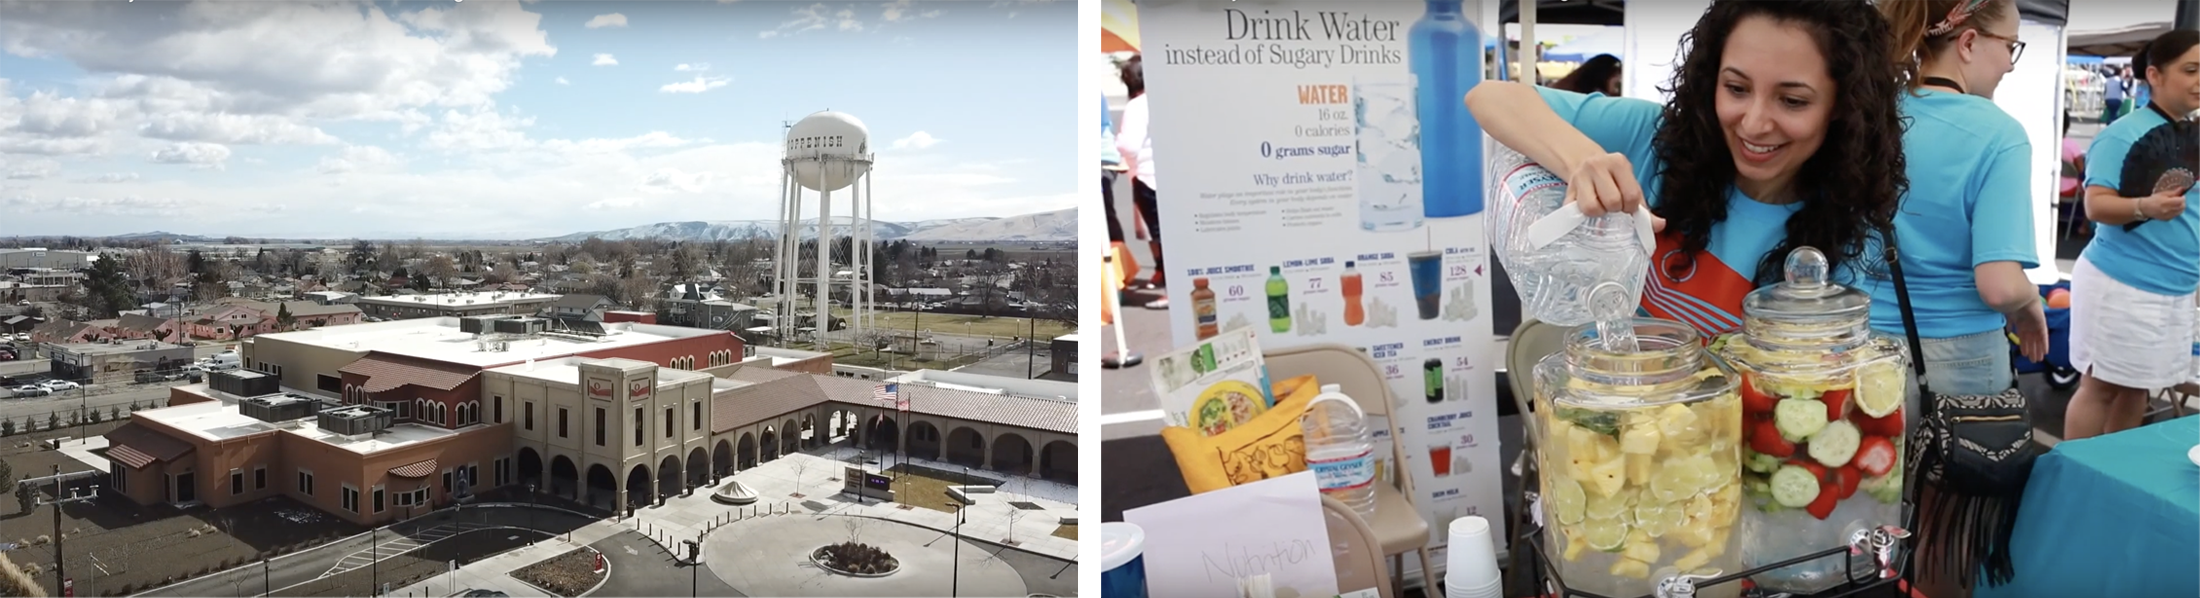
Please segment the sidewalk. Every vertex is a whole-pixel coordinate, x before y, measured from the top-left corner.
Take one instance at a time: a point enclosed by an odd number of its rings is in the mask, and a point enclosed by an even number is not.
[[[738,507],[714,502],[709,495],[725,483],[667,499],[662,506],[638,508],[631,520],[622,522],[678,555],[684,551],[679,541],[697,538],[712,528],[758,510],[818,512],[875,517],[945,532],[956,530],[955,514],[922,507],[904,508],[898,503],[882,504],[871,498],[860,503],[841,492],[844,483],[838,479],[858,449],[840,446],[821,455],[793,453],[732,475],[760,496],[758,503]],[[1077,541],[1051,535],[1068,518],[1077,518],[1076,486],[1019,477],[1001,493],[975,495],[975,503],[966,508],[960,532],[967,539],[996,544],[1014,539],[1013,548],[1073,563],[1078,557]],[[909,463],[947,471],[961,470],[959,465],[912,459]],[[873,471],[892,466],[892,455],[885,455],[878,466],[865,467]],[[1040,508],[1022,509],[1009,502],[1025,502]]]
[[[483,589],[501,591],[515,597],[545,597],[550,595],[509,575],[511,572],[585,546],[624,531],[622,527],[610,520],[601,520],[574,531],[569,536],[561,535],[531,545],[468,564],[455,571],[443,573],[402,588],[393,588],[391,596],[450,597],[470,589]]]

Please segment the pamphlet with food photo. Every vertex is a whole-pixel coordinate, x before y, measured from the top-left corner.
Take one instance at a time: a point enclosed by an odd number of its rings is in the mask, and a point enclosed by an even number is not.
[[[1154,361],[1153,375],[1156,391],[1168,424],[1194,429],[1209,437],[1219,435],[1264,413],[1273,403],[1266,372],[1253,331],[1233,330],[1165,354]]]

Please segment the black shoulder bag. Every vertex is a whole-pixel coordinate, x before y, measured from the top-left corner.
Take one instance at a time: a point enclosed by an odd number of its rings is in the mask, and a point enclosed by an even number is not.
[[[1982,567],[1990,585],[2001,586],[2015,577],[2010,546],[2020,503],[2033,463],[2044,450],[2033,440],[2025,396],[2014,386],[1996,395],[1955,396],[1935,394],[1926,383],[1924,354],[1892,230],[1886,230],[1885,258],[1891,270],[1920,393],[1918,424],[1907,445],[1908,490],[1916,509],[1918,546],[1916,569],[1954,577],[1967,589],[1973,586]],[[1931,493],[1919,492],[1919,485],[1930,486]]]

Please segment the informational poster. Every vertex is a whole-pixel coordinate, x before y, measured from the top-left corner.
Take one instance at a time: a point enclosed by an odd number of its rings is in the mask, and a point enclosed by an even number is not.
[[[1500,362],[1489,320],[1489,252],[1483,229],[1484,138],[1464,110],[1463,96],[1484,70],[1477,4],[1439,1],[1220,2],[1147,0],[1140,3],[1142,51],[1174,340],[1184,346],[1218,330],[1253,329],[1264,349],[1331,343],[1356,347],[1377,362],[1391,384],[1393,421],[1382,424],[1376,455],[1389,456],[1392,442],[1400,442],[1405,463],[1391,470],[1411,477],[1415,501],[1431,528],[1431,547],[1442,547],[1450,520],[1474,514],[1503,525],[1494,368]]]

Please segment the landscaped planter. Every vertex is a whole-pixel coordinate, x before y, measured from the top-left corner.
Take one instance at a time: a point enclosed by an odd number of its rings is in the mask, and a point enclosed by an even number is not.
[[[853,577],[870,578],[884,577],[899,571],[898,560],[877,547],[849,542],[815,548],[810,554],[811,561],[821,568],[830,572]]]

